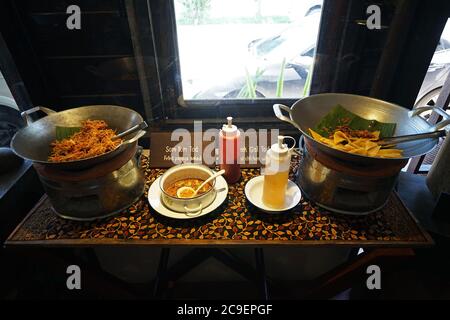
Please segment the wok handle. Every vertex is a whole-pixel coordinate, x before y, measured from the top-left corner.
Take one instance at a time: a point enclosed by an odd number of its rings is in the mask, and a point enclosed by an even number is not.
[[[276,117],[280,120],[288,123],[292,125],[301,131],[301,129],[299,125],[292,120],[291,119],[291,108],[288,107],[288,106],[281,104],[274,104],[273,107],[274,112]],[[283,111],[287,112],[289,114],[289,118],[284,115],[283,112]]]
[[[425,107],[420,107],[410,111],[410,117],[413,117],[421,114],[425,112],[430,111],[435,112],[441,116],[442,116],[443,120],[430,128],[430,131],[438,131],[444,128],[450,124],[450,115],[445,112],[445,110],[440,107],[436,106],[423,106]]]
[[[49,115],[57,112],[53,110],[45,107],[39,106],[36,107],[32,108],[22,112],[21,115],[22,117],[25,121],[27,126],[33,122],[33,120],[30,116],[31,114],[36,112],[41,111]]]
[[[419,107],[411,111],[410,112],[410,117],[414,117],[420,115],[425,112],[430,111],[435,112],[441,116],[442,116],[444,120],[448,120],[450,119],[450,115],[445,112],[441,107],[433,106],[425,106],[423,107]]]
[[[445,120],[443,121],[442,121],[433,126],[432,129],[433,131],[437,131],[441,130],[450,125],[450,120]],[[449,131],[449,129],[448,129],[445,131]]]

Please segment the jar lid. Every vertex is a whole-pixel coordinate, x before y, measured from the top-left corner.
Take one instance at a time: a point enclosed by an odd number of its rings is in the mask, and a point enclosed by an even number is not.
[[[231,117],[227,117],[227,124],[224,124],[222,128],[223,133],[227,136],[232,136],[236,135],[238,131],[237,126],[233,125],[232,122],[233,118]]]

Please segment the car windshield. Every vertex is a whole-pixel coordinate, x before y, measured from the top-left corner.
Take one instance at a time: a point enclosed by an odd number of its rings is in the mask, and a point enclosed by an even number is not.
[[[269,53],[274,49],[281,45],[282,43],[286,41],[286,38],[281,35],[277,35],[277,36],[261,42],[257,47],[256,51],[258,55],[264,55]]]

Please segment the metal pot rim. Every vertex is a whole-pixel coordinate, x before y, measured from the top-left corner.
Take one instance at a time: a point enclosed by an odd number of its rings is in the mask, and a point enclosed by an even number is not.
[[[36,140],[45,140],[46,129],[42,131],[42,127],[53,125],[58,122],[57,117],[62,117],[65,115],[74,113],[76,115],[78,113],[83,114],[88,110],[92,109],[94,114],[103,112],[109,114],[119,111],[123,114],[128,114],[130,119],[137,119],[138,122],[142,122],[144,118],[137,112],[129,108],[115,105],[89,105],[65,110],[59,112],[43,107],[36,107],[23,112],[22,116],[27,122],[27,126],[23,128],[15,134],[11,141],[10,146],[14,153],[22,158],[38,163],[49,165],[61,168],[72,169],[77,169],[87,167],[94,163],[101,162],[110,158],[137,144],[137,140],[145,134],[145,130],[141,130],[128,139],[123,141],[117,148],[101,155],[77,160],[73,160],[62,162],[52,162],[44,160],[42,156],[32,158],[33,153],[28,152],[24,152],[20,146],[26,136],[30,134],[30,130],[37,137]],[[33,122],[29,115],[38,111],[42,111],[47,114],[45,117]],[[41,138],[38,137],[41,131]],[[101,112],[96,110],[101,110]]]
[[[434,131],[436,127],[443,128],[450,123],[450,120],[443,121],[435,126],[431,126],[420,114],[427,111],[435,111],[447,119],[450,119],[450,116],[441,109],[436,107],[427,107],[417,108],[411,111],[399,105],[378,99],[359,95],[339,93],[321,93],[304,98],[297,101],[290,107],[276,103],[273,108],[277,118],[294,126],[307,138],[315,145],[323,151],[329,154],[347,161],[362,163],[377,162],[386,162],[406,160],[428,153],[438,144],[438,139],[429,139],[418,142],[401,143],[398,147],[404,151],[402,157],[396,158],[392,158],[370,157],[346,152],[332,148],[320,142],[313,139],[308,131],[308,128],[313,128],[323,116],[325,116],[333,106],[340,104],[355,113],[366,119],[372,119],[384,122],[394,122],[398,124],[396,134],[410,134]]]

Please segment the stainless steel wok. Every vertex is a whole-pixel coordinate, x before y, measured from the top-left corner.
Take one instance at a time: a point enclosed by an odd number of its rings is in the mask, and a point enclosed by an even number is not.
[[[127,149],[137,144],[137,140],[145,134],[145,130],[141,130],[136,133],[124,137],[123,142],[118,148],[102,155],[80,160],[57,163],[47,161],[51,151],[51,143],[55,141],[56,137],[55,126],[75,127],[81,126],[81,122],[85,120],[105,120],[109,127],[119,132],[124,131],[132,126],[140,124],[143,120],[140,114],[130,109],[118,106],[108,105],[94,105],[81,107],[58,112],[52,110],[44,107],[36,107],[21,113],[28,125],[16,133],[11,141],[11,149],[20,157],[39,163],[56,168],[66,170],[78,170],[87,168],[111,158],[117,155]],[[38,111],[42,111],[48,115],[34,122],[29,115]]]
[[[311,142],[313,146],[330,155],[345,160],[366,164],[382,161],[389,162],[403,160],[422,155],[431,151],[438,143],[438,138],[413,141],[398,144],[396,148],[403,150],[403,157],[394,159],[380,158],[376,158],[353,154],[334,149],[313,139],[309,132],[309,128],[314,128],[329,111],[338,104],[357,115],[366,119],[389,123],[396,123],[395,136],[429,132],[443,129],[450,124],[450,117],[443,109],[436,107],[421,107],[410,111],[398,105],[372,98],[355,95],[345,94],[326,93],[311,96],[298,101],[290,108],[284,105],[276,104],[273,107],[276,116],[281,120],[291,124],[300,130],[305,137]],[[428,111],[432,111],[436,112],[443,117],[443,121],[432,127],[424,118],[419,116]]]

